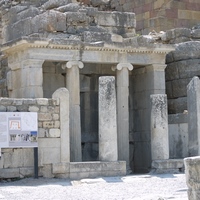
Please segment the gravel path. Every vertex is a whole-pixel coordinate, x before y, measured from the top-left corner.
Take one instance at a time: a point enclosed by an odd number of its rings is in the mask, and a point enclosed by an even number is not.
[[[138,200],[187,200],[187,187],[185,181],[185,174],[163,174],[161,175],[155,174],[153,175],[133,175],[122,177],[105,177],[93,179],[83,179],[78,181],[74,181],[67,179],[50,179],[42,178],[36,179],[30,178],[24,179],[17,181],[12,182],[0,183],[0,200],[133,200],[131,199]]]

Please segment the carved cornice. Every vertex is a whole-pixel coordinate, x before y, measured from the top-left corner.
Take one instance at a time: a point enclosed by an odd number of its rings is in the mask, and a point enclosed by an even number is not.
[[[50,41],[40,40],[31,41],[23,39],[22,40],[15,42],[3,45],[1,48],[1,51],[8,55],[19,50],[25,50],[29,48],[35,48],[42,49],[40,48],[51,49],[71,50],[86,51],[90,51],[109,52],[130,53],[151,54],[166,54],[174,50],[174,47],[170,45],[158,44],[157,46],[155,43],[154,47],[134,47],[126,46],[120,47],[120,45],[116,45],[116,47],[113,43],[112,45],[104,44],[100,46],[98,44],[94,46],[96,44],[90,44],[82,43],[81,41],[77,41],[76,43],[72,45],[72,40],[71,43],[66,42],[66,44],[54,44]]]

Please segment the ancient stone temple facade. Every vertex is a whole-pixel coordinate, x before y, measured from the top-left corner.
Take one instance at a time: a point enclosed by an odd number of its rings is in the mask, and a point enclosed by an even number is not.
[[[187,86],[194,75],[199,76],[200,25],[195,26],[191,29],[187,28],[178,28],[159,33],[153,31],[148,35],[136,35],[136,29],[143,23],[138,20],[136,27],[136,19],[140,16],[149,16],[148,12],[144,15],[140,13],[140,0],[135,8],[136,15],[132,13],[118,11],[130,11],[132,3],[120,1],[118,5],[113,1],[78,1],[65,0],[59,1],[0,1],[0,33],[1,50],[0,57],[0,90],[1,100],[0,111],[6,112],[17,111],[25,111],[38,112],[39,118],[39,163],[40,174],[47,177],[69,177],[73,178],[103,175],[123,175],[125,171],[130,172],[148,172],[153,168],[167,169],[173,166],[177,169],[183,168],[183,163],[175,160],[189,156],[191,151],[188,145],[192,146],[195,141],[190,138],[188,132],[195,132],[188,128],[188,123],[195,122],[188,117],[188,111],[192,111],[188,104]],[[0,165],[2,172],[8,177],[28,176],[32,173],[33,160],[28,155],[32,155],[33,151],[22,149],[3,149]],[[163,13],[161,20],[170,8],[165,6],[172,5],[184,6],[176,10],[179,14],[187,11],[192,4],[198,6],[198,2],[183,2],[167,1],[160,5],[157,1],[150,3],[159,13]],[[110,96],[103,105],[99,102],[101,81],[105,78],[113,80],[108,83],[116,94],[108,92]],[[67,88],[69,95],[68,105],[64,109],[69,115],[68,120],[62,121],[64,113],[61,104],[62,100],[57,101],[59,88]],[[103,109],[109,102],[111,96],[116,105],[110,115],[107,115],[109,110]],[[108,128],[113,132],[109,135],[104,134],[107,126],[102,127],[102,123],[108,123]],[[191,18],[191,25],[194,21],[198,18]],[[196,10],[190,14],[196,16]],[[104,122],[100,120],[104,113]],[[111,144],[108,149],[104,144]],[[65,130],[69,130],[67,136]],[[114,120],[111,122],[109,116]],[[146,17],[152,22],[151,18]],[[51,153],[51,157],[47,156]]]
[[[134,13],[103,11],[99,8],[65,0],[61,1],[50,1],[44,2],[26,2],[11,4],[2,4],[1,15],[3,27],[2,32],[2,59],[6,60],[4,74],[2,78],[2,96],[12,98],[51,98],[55,91],[63,86],[69,90],[69,121],[70,143],[70,162],[98,161],[103,152],[99,145],[99,110],[98,106],[99,86],[99,78],[103,76],[114,76],[116,81],[116,87],[117,155],[116,161],[126,161],[126,169],[135,172],[148,172],[151,168],[152,156],[151,149],[157,147],[151,144],[151,107],[150,94],[165,94],[165,60],[166,54],[175,49],[170,45],[164,44],[165,37],[158,36],[139,36],[135,35],[136,22]],[[50,166],[53,162],[48,160],[44,164]],[[62,169],[67,167],[58,164]],[[40,131],[44,131],[45,127],[41,127]],[[165,155],[159,159],[166,159]],[[56,167],[55,173],[59,171]]]

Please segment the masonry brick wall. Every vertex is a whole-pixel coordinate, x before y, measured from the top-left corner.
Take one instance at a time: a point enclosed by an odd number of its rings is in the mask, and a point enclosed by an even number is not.
[[[161,31],[165,31],[169,29],[181,27],[186,27],[190,28],[200,22],[200,2],[197,0],[154,0],[118,0],[119,5],[115,7],[116,10],[120,10],[128,12],[134,12],[136,15],[136,19],[137,23],[136,30],[143,34],[147,34],[153,30],[157,31],[157,32]],[[116,0],[111,0],[114,1]]]
[[[60,106],[59,102],[55,99],[37,98],[39,99],[28,99],[6,98],[0,98],[0,112],[38,112],[38,147],[39,153],[39,175],[48,176],[47,173],[50,173],[48,169],[51,164],[60,162]],[[31,176],[33,175],[33,164],[34,166],[33,148],[5,148],[1,149],[2,154],[0,161],[0,178],[11,178]]]

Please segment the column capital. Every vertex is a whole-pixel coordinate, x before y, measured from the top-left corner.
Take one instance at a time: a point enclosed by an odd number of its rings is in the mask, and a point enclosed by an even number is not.
[[[112,67],[112,69],[113,71],[118,70],[122,70],[122,68],[126,68],[130,71],[132,71],[134,67],[133,66],[131,63],[118,63],[117,66]]]
[[[63,69],[68,68],[69,69],[73,67],[74,66],[78,66],[81,70],[84,66],[83,62],[79,61],[68,61],[67,63],[62,65],[62,67]]]

